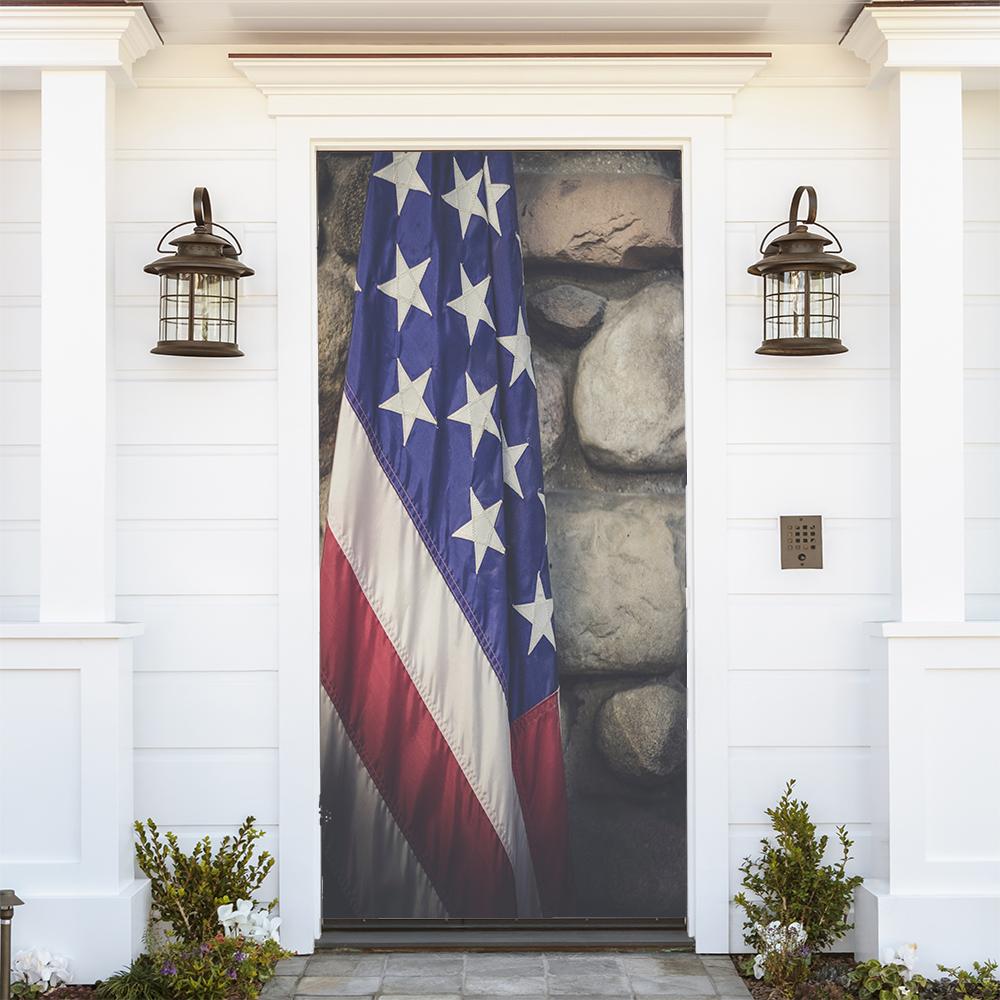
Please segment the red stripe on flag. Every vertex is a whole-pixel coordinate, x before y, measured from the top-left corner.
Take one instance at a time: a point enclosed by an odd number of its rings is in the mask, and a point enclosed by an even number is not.
[[[513,770],[524,819],[544,916],[568,916],[573,914],[569,866],[566,792],[559,717],[559,694],[557,690],[512,723],[511,732]]]
[[[514,880],[510,861],[491,822],[365,596],[351,566],[330,529],[326,528],[321,569],[321,674],[323,682],[363,763],[451,916],[516,916]]]

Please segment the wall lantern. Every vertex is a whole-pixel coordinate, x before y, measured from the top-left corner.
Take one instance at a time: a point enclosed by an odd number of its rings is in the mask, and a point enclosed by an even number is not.
[[[4,889],[0,891],[0,1000],[9,1000],[10,994],[11,964],[11,926],[14,913],[14,907],[22,905],[22,901],[16,895],[13,890]]]
[[[787,232],[768,242],[770,235],[786,223],[779,223],[766,234],[761,246],[762,259],[747,269],[749,273],[764,277],[764,321],[763,342],[755,353],[763,355],[786,356],[826,355],[844,353],[848,348],[841,343],[839,325],[840,275],[854,271],[857,265],[837,255],[843,251],[839,239],[825,227],[816,223],[817,199],[814,187],[800,186],[796,190],[791,201]],[[803,194],[808,194],[808,214],[804,220],[799,220],[799,208]],[[837,244],[836,254],[824,249],[835,240]],[[827,233],[833,239],[809,230],[810,226]]]
[[[174,226],[161,237],[156,252],[164,253],[163,242],[171,233],[194,222],[194,231],[169,241],[176,250],[146,265],[145,272],[160,276],[160,303],[159,342],[150,353],[176,356],[239,357],[244,355],[237,345],[237,281],[255,272],[239,260],[242,250],[236,237],[226,228],[213,222],[209,194],[206,188],[198,187],[193,191],[194,219]],[[215,235],[215,228],[224,232],[230,239]]]

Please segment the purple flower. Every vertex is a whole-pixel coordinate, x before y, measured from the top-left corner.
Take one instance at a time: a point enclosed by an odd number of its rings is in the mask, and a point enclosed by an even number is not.
[[[201,956],[205,956],[210,950],[210,946],[206,943],[202,943],[200,946],[200,952]]]
[[[237,980],[237,973],[235,969],[231,968],[227,972],[227,976],[232,980]]]
[[[160,971],[161,975],[170,976],[176,975],[178,971],[175,963],[171,960],[167,960],[162,967]]]
[[[233,957],[236,963],[241,963],[245,961],[247,957],[246,953],[242,951],[236,951]]]

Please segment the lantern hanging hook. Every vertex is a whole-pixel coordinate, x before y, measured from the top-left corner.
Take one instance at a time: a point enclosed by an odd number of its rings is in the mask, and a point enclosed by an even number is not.
[[[211,233],[213,224],[211,202],[208,190],[203,186],[198,186],[194,188],[193,197],[194,220],[198,229]]]
[[[815,189],[811,186],[801,185],[795,189],[790,205],[788,223],[781,222],[772,227],[765,235],[761,242],[759,251],[762,255],[766,255],[766,248],[772,234],[787,223],[788,233],[794,232],[796,226],[800,223],[817,228],[829,235],[836,246],[832,253],[839,254],[843,252],[843,248],[838,236],[825,226],[816,221],[818,201]],[[800,217],[800,208],[803,195],[808,195],[808,210],[805,218]]]
[[[808,225],[816,223],[816,219],[818,203],[816,192],[812,186],[800,185],[794,193],[790,205],[788,223],[788,232],[793,232],[797,223],[801,221]],[[808,213],[806,219],[800,219],[799,214],[801,199],[804,194],[808,194]]]

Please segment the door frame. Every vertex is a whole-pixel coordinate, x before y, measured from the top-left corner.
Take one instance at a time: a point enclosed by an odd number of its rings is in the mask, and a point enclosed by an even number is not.
[[[685,388],[688,451],[687,520],[687,927],[700,953],[729,951],[730,893],[729,883],[726,484],[726,319],[725,122],[735,94],[767,61],[768,53],[670,53],[634,55],[607,52],[550,59],[542,55],[402,58],[398,55],[232,54],[229,59],[261,90],[276,121],[278,308],[278,754],[279,790],[278,873],[284,944],[298,952],[311,953],[321,925],[319,605],[319,541],[314,522],[319,485],[316,159],[319,150],[480,149],[680,149],[682,161]]]

